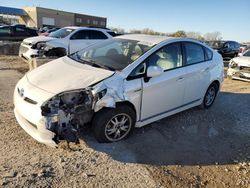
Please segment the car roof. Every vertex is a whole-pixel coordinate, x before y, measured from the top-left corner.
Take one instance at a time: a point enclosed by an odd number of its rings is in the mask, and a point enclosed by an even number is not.
[[[173,37],[162,36],[154,35],[137,34],[125,34],[127,35],[122,35],[114,38],[126,39],[131,40],[141,41],[139,42],[145,43],[149,45],[154,45],[164,41],[171,40],[175,38]]]
[[[107,31],[112,31],[109,29],[104,28],[92,27],[87,27],[73,26],[68,26],[63,28],[78,30],[83,29],[93,29]]]

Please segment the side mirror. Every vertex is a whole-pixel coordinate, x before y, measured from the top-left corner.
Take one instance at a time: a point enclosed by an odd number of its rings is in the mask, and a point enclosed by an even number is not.
[[[156,77],[161,75],[164,71],[161,67],[157,66],[149,66],[147,70],[147,77],[151,78],[152,77]]]

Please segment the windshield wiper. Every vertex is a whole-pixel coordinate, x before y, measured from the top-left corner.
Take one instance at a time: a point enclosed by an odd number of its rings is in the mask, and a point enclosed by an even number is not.
[[[113,69],[113,68],[106,65],[100,64],[99,65],[96,61],[89,59],[86,60],[86,59],[83,60],[84,59],[80,59],[82,60],[87,62],[93,66],[96,67],[107,69],[113,71],[115,71],[115,69]]]
[[[75,53],[71,55],[72,56],[70,57],[75,56],[76,60],[80,62],[80,63],[84,63],[92,66],[95,67],[107,69],[113,71],[115,71],[115,69],[106,65],[100,64],[99,65],[96,61],[89,59],[82,59],[80,55],[76,52]]]

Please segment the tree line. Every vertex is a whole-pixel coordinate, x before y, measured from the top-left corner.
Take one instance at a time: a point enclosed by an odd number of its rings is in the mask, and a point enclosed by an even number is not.
[[[171,33],[158,32],[151,29],[147,28],[141,30],[137,29],[133,29],[128,32],[126,32],[123,28],[119,28],[111,27],[112,30],[118,33],[123,34],[127,33],[142,34],[157,35],[175,37],[186,37],[195,39],[204,41],[221,40],[222,40],[222,38],[221,33],[217,31],[213,32],[209,32],[202,35],[200,32],[192,32],[194,31],[187,32],[183,30],[181,30]]]

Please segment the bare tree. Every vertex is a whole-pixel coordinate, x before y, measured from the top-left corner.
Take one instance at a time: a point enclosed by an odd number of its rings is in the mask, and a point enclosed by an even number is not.
[[[204,35],[204,39],[208,41],[221,40],[222,39],[221,34],[221,33],[217,31],[215,32],[211,32],[207,33]]]
[[[186,32],[186,36],[189,38],[200,40],[204,40],[204,38],[201,34],[200,32],[194,32],[190,31],[192,32]]]
[[[117,33],[124,34],[125,32],[125,30],[123,28],[119,27],[110,27],[110,29]]]

